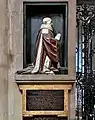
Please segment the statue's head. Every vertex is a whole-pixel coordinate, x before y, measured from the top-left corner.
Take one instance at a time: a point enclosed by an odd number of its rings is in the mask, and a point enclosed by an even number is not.
[[[41,29],[45,29],[43,28],[48,29],[49,29],[53,31],[52,24],[52,19],[48,17],[44,17],[46,18],[43,18],[43,22],[41,26]]]
[[[43,24],[51,24],[52,22],[51,18],[47,17],[46,16],[43,20]]]

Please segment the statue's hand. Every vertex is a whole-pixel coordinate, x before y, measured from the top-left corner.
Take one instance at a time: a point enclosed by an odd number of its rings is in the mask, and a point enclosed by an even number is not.
[[[61,37],[61,34],[59,32],[55,37],[55,39],[59,41]]]

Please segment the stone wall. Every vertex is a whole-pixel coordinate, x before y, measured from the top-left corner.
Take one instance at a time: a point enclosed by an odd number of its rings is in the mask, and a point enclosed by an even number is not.
[[[8,87],[8,120],[22,120],[22,113],[21,94],[17,85],[15,82],[15,78],[14,78],[15,73],[18,69],[22,69],[23,61],[23,17],[22,19],[23,11],[23,4],[22,0],[9,0],[8,5],[8,9],[9,25],[9,47],[8,45],[9,49],[9,58],[10,56],[9,62],[8,79],[8,84],[9,82]]]
[[[7,13],[7,4],[5,0],[0,0],[0,120],[7,120],[8,116],[8,27],[7,22],[8,24]]]

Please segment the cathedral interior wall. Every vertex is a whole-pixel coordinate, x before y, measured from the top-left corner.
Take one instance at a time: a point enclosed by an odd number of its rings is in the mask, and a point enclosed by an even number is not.
[[[18,0],[20,1],[14,0],[9,0],[7,4],[5,1],[6,0],[1,0],[0,3],[0,46],[0,83],[0,88],[2,92],[0,92],[0,94],[2,97],[0,99],[0,120],[22,120],[22,98],[21,93],[18,86],[15,81],[15,72],[23,68],[23,0]],[[68,73],[67,78],[68,76],[72,78],[72,76],[75,80],[75,55],[76,33],[76,6],[76,0],[69,0],[68,3]],[[73,118],[75,114],[74,95],[74,91],[75,85],[70,93],[70,104],[69,109],[70,107],[69,114],[70,112],[70,117]],[[32,3],[32,0],[26,0],[27,2],[31,1]],[[62,1],[66,1],[68,0],[64,0]]]

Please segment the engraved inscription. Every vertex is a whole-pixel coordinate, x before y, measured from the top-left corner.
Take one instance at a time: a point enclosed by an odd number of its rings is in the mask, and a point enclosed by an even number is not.
[[[38,110],[64,110],[64,91],[62,90],[26,90],[26,109],[27,111]]]
[[[67,120],[67,117],[63,117],[51,116],[36,116],[32,117],[27,117],[23,119],[25,120]]]

